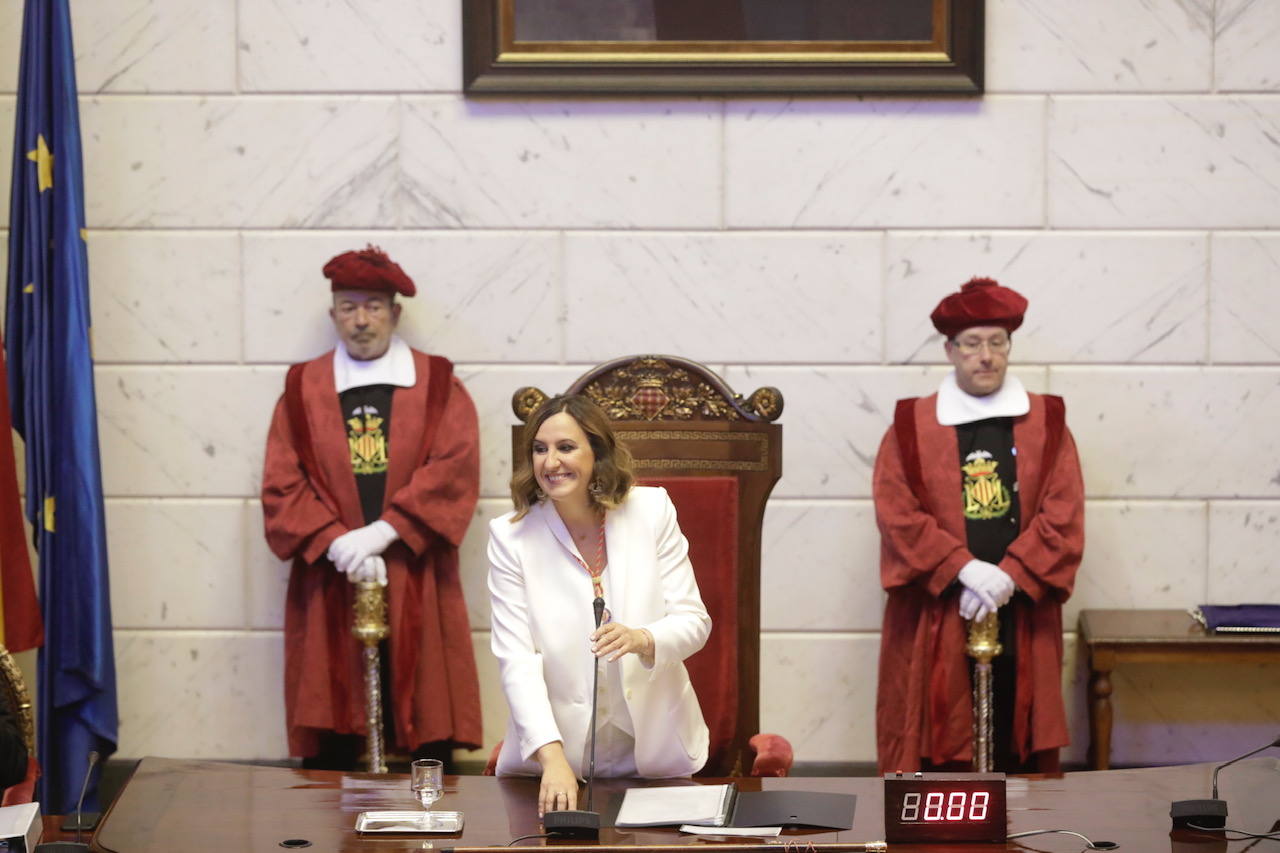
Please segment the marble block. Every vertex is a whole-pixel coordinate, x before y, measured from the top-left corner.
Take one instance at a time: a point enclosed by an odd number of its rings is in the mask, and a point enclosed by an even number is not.
[[[933,394],[950,367],[896,367],[864,368],[826,367],[729,367],[723,377],[739,393],[748,395],[760,386],[775,386],[783,393],[785,409],[778,423],[783,426],[783,477],[775,487],[773,497],[870,498],[873,463],[885,433],[892,423],[895,403],[900,398]],[[1032,391],[1044,391],[1043,367],[1010,369]]]
[[[1275,555],[1280,552],[1280,501],[1212,501],[1209,505],[1207,591],[1203,603],[1234,604],[1257,602],[1280,602],[1280,572],[1276,571]]]
[[[1063,649],[1062,692],[1067,721],[1069,744],[1060,750],[1060,759],[1064,765],[1086,766],[1089,741],[1089,722],[1087,706],[1087,687],[1088,677],[1086,656],[1081,652],[1074,624],[1063,623],[1068,630],[1064,635]]]
[[[78,91],[82,94],[105,92],[229,92],[234,89],[236,0],[111,0],[70,0]],[[15,92],[17,86],[24,3],[14,2],[0,5],[0,55],[13,58],[0,65],[0,92]]]
[[[1058,96],[1051,100],[1048,128],[1048,224],[1053,227],[1099,228],[1268,227],[1274,224],[1276,207],[1280,202],[1280,158],[1276,157],[1275,127],[1280,120],[1280,100],[1258,96],[1219,97],[1174,95],[1161,98],[1110,98],[1090,96]]]
[[[725,107],[725,224],[740,228],[907,227],[952,226],[1037,227],[1044,223],[1043,143],[1044,101],[1040,97],[988,96],[980,100],[798,99],[764,101],[732,100]]]
[[[880,319],[881,236],[877,234],[704,234],[570,234],[565,237],[566,357],[572,361],[604,361],[629,352],[674,353],[700,361],[879,362],[881,354]]]
[[[880,629],[884,598],[879,579],[879,534],[876,526],[874,508],[870,501],[773,499],[767,505],[762,533],[761,602],[761,628],[765,631],[874,631]]]
[[[760,705],[761,731],[782,735],[791,742],[797,762],[875,762],[875,701],[880,638],[875,634],[829,634],[765,633],[761,643],[761,690]]]
[[[393,98],[169,97],[103,97],[81,99],[81,115],[86,184],[86,217],[91,228],[301,227],[388,226],[395,224],[394,200],[397,165],[397,106]]]
[[[268,3],[252,2],[240,4],[238,51],[239,85],[245,92],[458,91],[461,87],[461,24],[458,7],[445,3],[425,3],[418,0],[383,0],[370,4],[328,3],[319,8],[312,0],[278,0]]]
[[[490,633],[486,626],[484,630],[476,630],[473,625],[472,643],[476,661],[480,686],[483,729],[483,745],[481,749],[472,751],[461,751],[456,754],[465,760],[487,762],[493,748],[504,739],[509,712],[500,677],[498,661],[490,649]]]
[[[291,562],[276,558],[266,543],[261,501],[256,497],[245,502],[243,538],[245,545],[244,569],[246,576],[246,618],[250,629],[283,631],[285,603]]]
[[[315,357],[333,348],[336,338],[328,310],[331,304],[330,283],[322,276],[322,267],[334,255],[372,243],[381,247],[416,282],[417,296],[399,300],[403,306],[398,332],[411,346],[448,357],[453,361],[559,361],[562,350],[562,323],[558,279],[559,251],[557,238],[551,234],[502,232],[439,233],[326,231],[244,234],[245,354],[249,362],[293,362]]]
[[[583,227],[588,228],[717,227],[721,225],[720,177],[721,119],[718,102],[698,100],[511,100],[490,98],[469,100],[458,97],[403,97],[400,139],[401,225],[413,227]]]
[[[0,65],[0,92],[11,93],[16,91],[19,72],[19,60],[23,29],[24,4],[16,3],[0,4],[0,54],[10,59]],[[7,133],[3,139],[12,139],[12,133]]]
[[[1204,315],[1208,298],[1208,239],[1198,233],[1012,232],[892,232],[886,240],[886,349],[890,363],[942,360],[944,356],[929,315],[940,300],[974,275],[990,276],[1026,295],[1030,304],[1024,323],[1014,334],[1013,363],[1149,362],[1154,363],[1203,362],[1208,351]]]
[[[1215,47],[1212,38],[1214,7],[1213,0],[1192,0],[1176,3],[1117,3],[1112,0],[1079,0],[1063,4],[1050,0],[994,0],[986,6],[987,46],[985,80],[986,92],[1116,92],[1209,91]]]
[[[1114,716],[1111,759],[1113,766],[1139,766],[1223,762],[1266,744],[1276,737],[1276,720],[1280,718],[1280,669],[1273,664],[1183,664],[1173,671],[1167,664],[1126,664],[1115,669],[1112,675],[1114,690],[1111,699]],[[1221,777],[1226,781],[1229,768]]]
[[[78,89],[82,94],[112,92],[231,92],[235,90],[237,7],[235,0],[113,0],[107,4],[98,0],[75,0],[71,3]]]
[[[491,617],[488,584],[489,563],[487,553],[490,521],[511,511],[512,504],[509,497],[481,499],[459,550],[459,570],[466,602],[469,619],[473,630],[489,631]]]
[[[1280,440],[1272,427],[1272,414],[1280,403],[1280,370],[1258,368],[1120,368],[1050,367],[1050,392],[1066,397],[1069,423],[1078,445],[1088,495],[1099,497],[1145,497],[1171,499],[1248,497],[1267,498],[1280,496]]]
[[[13,141],[15,134],[16,99],[12,96],[0,96],[0,138]],[[7,200],[11,197],[12,186],[11,181],[12,175],[11,168],[0,168],[0,189],[1,197]],[[0,205],[0,226],[7,228],[9,224],[9,204]],[[12,142],[6,144],[7,150],[12,154]]]
[[[97,363],[238,362],[242,353],[240,244],[236,234],[220,232],[97,231],[91,232],[87,240],[92,301],[94,355]],[[193,304],[194,293],[199,293],[198,304]]]
[[[1280,331],[1273,319],[1280,314],[1280,236],[1267,232],[1252,233],[1217,233],[1212,236],[1210,304],[1210,356],[1215,363],[1231,362],[1236,363],[1272,364],[1280,362]]]
[[[1205,560],[1208,543],[1207,507],[1204,501],[1137,501],[1091,500],[1086,503],[1085,552],[1072,595],[1063,608],[1063,628],[1074,631],[1081,609],[1182,609],[1201,602],[1206,589]]]
[[[1220,91],[1254,91],[1273,92],[1280,91],[1280,68],[1276,61],[1277,50],[1280,46],[1280,5],[1262,0],[1217,0],[1215,12],[1214,79],[1215,88]]]
[[[119,749],[115,757],[125,759],[151,755],[202,759],[282,759],[288,756],[284,717],[283,676],[283,640],[278,632],[116,631],[114,636],[120,709]]]
[[[243,502],[234,500],[199,500],[113,499],[105,502],[111,585],[112,622],[116,629],[164,629],[185,628],[240,629],[246,627],[245,527]]]
[[[259,493],[265,441],[272,411],[283,388],[282,368],[156,368],[98,367],[96,373],[99,435],[104,491],[107,496],[256,497]]]

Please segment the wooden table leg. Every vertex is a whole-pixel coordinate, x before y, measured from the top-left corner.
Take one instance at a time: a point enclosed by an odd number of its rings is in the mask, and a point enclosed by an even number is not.
[[[1110,676],[1110,670],[1099,668],[1095,661],[1091,666],[1088,693],[1090,736],[1089,760],[1093,770],[1106,770],[1110,768],[1110,752],[1113,715],[1110,698],[1113,688]]]

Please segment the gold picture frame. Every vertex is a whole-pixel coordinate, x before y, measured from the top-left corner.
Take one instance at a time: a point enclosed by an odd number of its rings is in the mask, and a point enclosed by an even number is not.
[[[664,94],[812,94],[855,93],[977,95],[983,91],[984,0],[463,0],[464,48],[464,91],[469,95],[520,93]]]

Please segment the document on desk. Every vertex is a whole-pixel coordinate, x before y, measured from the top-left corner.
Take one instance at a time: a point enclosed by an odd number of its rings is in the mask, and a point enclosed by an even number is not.
[[[627,789],[614,826],[625,828],[632,827],[679,825],[746,828],[755,827],[797,826],[842,830],[851,829],[856,806],[856,796],[849,794],[780,790],[739,793],[733,784],[701,786],[695,785]]]
[[[737,787],[732,784],[715,785],[694,785],[633,788],[626,790],[615,825],[621,827],[663,826],[685,824],[707,826],[725,826],[729,819]]]

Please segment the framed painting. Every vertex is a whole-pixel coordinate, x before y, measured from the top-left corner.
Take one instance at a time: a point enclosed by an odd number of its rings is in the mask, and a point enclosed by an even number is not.
[[[472,95],[489,93],[722,94],[813,93],[895,93],[980,94],[983,86],[984,0],[463,0],[465,92]]]

